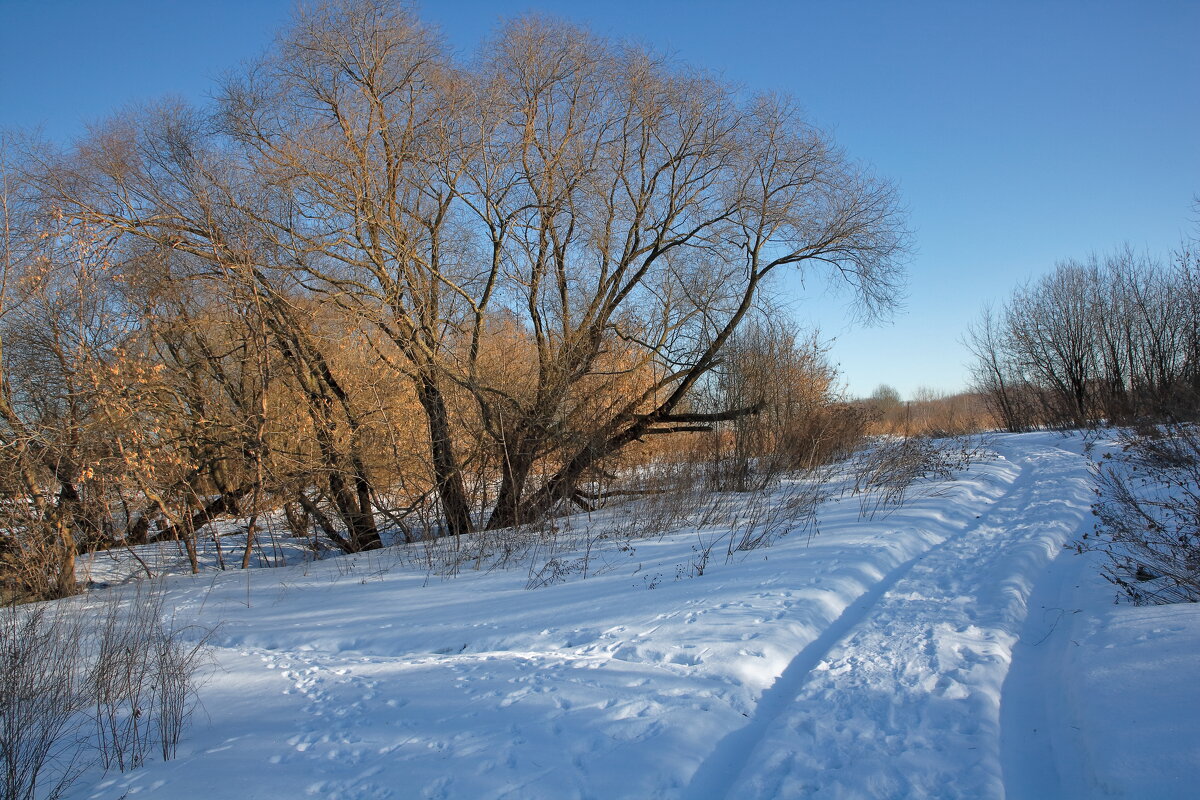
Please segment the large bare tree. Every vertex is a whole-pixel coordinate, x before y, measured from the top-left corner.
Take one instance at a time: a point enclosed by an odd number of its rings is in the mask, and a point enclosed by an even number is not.
[[[50,184],[69,214],[189,256],[212,279],[235,283],[257,303],[274,343],[305,394],[327,467],[330,494],[355,538],[374,545],[370,478],[355,444],[362,421],[321,344],[295,312],[300,302],[330,305],[375,343],[379,367],[412,387],[424,418],[433,481],[448,531],[507,526],[548,513],[608,458],[642,437],[702,426],[755,411],[755,406],[698,411],[691,400],[740,325],[752,314],[770,278],[782,270],[818,271],[849,283],[870,313],[888,310],[898,295],[906,235],[893,188],[847,157],[825,134],[806,123],[786,97],[752,95],[637,46],[610,42],[566,23],[529,16],[504,25],[469,64],[457,64],[411,10],[380,0],[348,0],[301,11],[267,58],[225,81],[213,114],[167,106],[117,122],[93,136]],[[463,466],[483,449],[499,471],[488,509],[475,507],[464,484]],[[494,343],[501,329],[511,344],[508,369],[497,369]],[[477,423],[483,442],[462,436]]]

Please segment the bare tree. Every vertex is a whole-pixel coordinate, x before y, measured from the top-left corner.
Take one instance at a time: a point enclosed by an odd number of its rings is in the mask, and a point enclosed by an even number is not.
[[[0,554],[18,593],[39,597],[62,597],[75,592],[75,554],[103,541],[103,484],[95,479],[109,455],[106,432],[95,410],[113,386],[105,375],[131,322],[116,298],[110,248],[93,225],[72,222],[34,203],[7,161],[7,144],[0,152],[0,212],[4,217],[0,258],[0,449],[4,454],[2,481],[8,494],[0,510],[4,520]]]
[[[527,18],[507,26],[493,45],[485,76],[493,93],[493,138],[507,143],[508,160],[486,174],[512,174],[510,179],[479,185],[473,207],[511,223],[512,235],[499,243],[501,264],[511,264],[505,293],[534,336],[538,354],[537,390],[532,403],[515,402],[493,386],[475,387],[486,415],[498,420],[495,433],[511,456],[489,527],[502,527],[542,512],[571,493],[579,480],[601,460],[647,434],[683,429],[751,412],[750,406],[700,414],[684,410],[700,380],[718,365],[720,353],[752,308],[770,274],[784,266],[831,263],[860,288],[867,300],[884,306],[893,297],[894,259],[903,240],[889,186],[858,173],[820,133],[804,125],[784,99],[757,97],[744,102],[725,86],[705,75],[674,70],[646,51],[617,47],[568,26]],[[587,429],[565,435],[573,391],[594,371],[598,356],[619,343],[629,344],[635,365],[654,376],[643,391]],[[528,486],[531,468],[550,451],[554,456],[543,480]]]
[[[690,407],[692,396],[777,271],[824,269],[853,285],[869,313],[886,312],[896,297],[906,236],[891,185],[853,163],[784,98],[744,95],[708,75],[674,65],[644,48],[614,44],[564,23],[524,17],[503,27],[468,68],[452,63],[433,34],[408,10],[380,0],[348,0],[301,11],[269,57],[224,83],[214,116],[169,106],[114,124],[84,145],[74,167],[58,170],[52,188],[70,214],[189,256],[196,268],[254,298],[281,362],[304,397],[328,477],[328,495],[355,542],[375,547],[371,479],[361,452],[365,419],[300,310],[309,302],[331,309],[375,344],[376,363],[412,388],[424,419],[433,485],[449,532],[471,531],[481,510],[465,489],[464,464],[492,464],[499,474],[486,525],[501,528],[548,513],[607,459],[644,437],[752,414],[754,406],[699,413]],[[512,341],[512,370],[495,370],[494,339]]]
[[[978,321],[968,328],[963,341],[974,357],[972,375],[975,389],[984,395],[992,412],[1010,432],[1026,431],[1036,423],[1030,401],[1027,381],[1017,369],[1011,354],[1007,350],[1008,342],[1003,332],[1001,314],[986,306]]]
[[[985,312],[979,323],[968,332],[967,343],[976,356],[976,381],[1011,430],[1038,424],[1081,426],[1099,419],[1118,422],[1149,418],[1188,417],[1196,412],[1196,301],[1194,269],[1186,248],[1177,254],[1172,268],[1126,247],[1102,257],[1065,262],[1039,281],[1016,291],[1000,313]]]

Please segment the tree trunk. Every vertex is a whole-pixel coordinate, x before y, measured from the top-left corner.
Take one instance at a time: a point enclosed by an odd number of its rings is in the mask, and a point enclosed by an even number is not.
[[[496,502],[486,527],[491,530],[515,526],[527,521],[528,517],[523,514],[522,498],[534,460],[530,447],[524,445],[525,437],[518,436],[516,445],[502,454],[502,481],[497,493]]]
[[[434,473],[434,478],[448,531],[453,535],[461,535],[473,531],[473,526],[462,474],[453,445],[450,421],[444,397],[432,376],[421,374],[415,382],[419,401],[426,414],[427,419]]]

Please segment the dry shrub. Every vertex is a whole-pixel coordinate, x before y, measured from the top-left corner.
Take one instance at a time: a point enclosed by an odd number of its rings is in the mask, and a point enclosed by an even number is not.
[[[0,609],[0,785],[0,794],[7,800],[33,800],[37,798],[58,798],[71,784],[85,765],[84,748],[86,739],[84,710],[88,707],[86,659],[82,645],[87,635],[79,610],[63,605],[17,606],[9,604]]]
[[[935,438],[962,436],[996,428],[1000,424],[989,404],[988,395],[973,392],[949,394],[926,388],[918,388],[912,401],[883,403],[871,398],[862,404],[871,418],[867,433],[878,436],[922,436]]]
[[[915,486],[922,480],[952,480],[957,473],[966,469],[982,455],[984,443],[975,437],[935,438],[919,436],[881,438],[873,445],[860,453],[853,466],[852,494],[860,498],[860,513],[863,517],[872,518],[882,511],[890,511],[901,507],[910,497]]]
[[[194,702],[197,677],[205,661],[207,633],[189,630],[163,619],[164,597],[161,585],[139,584],[128,598],[114,592],[100,599],[98,607],[82,597],[50,604],[4,606],[0,612],[0,795],[7,800],[39,800],[61,796],[81,772],[93,763],[123,771],[141,766],[152,748],[166,760],[173,757]]]
[[[94,710],[99,755],[105,769],[117,768],[122,772],[142,766],[149,751],[156,748],[165,761],[173,757],[194,700],[195,676],[205,657],[206,632],[194,641],[189,641],[187,630],[163,619],[164,597],[162,590],[152,584],[137,583],[127,604],[118,593],[109,599],[96,636],[88,687]]]
[[[831,403],[813,411],[802,419],[796,420],[782,434],[778,452],[786,469],[812,468],[845,459],[861,448],[868,433],[870,420],[869,414],[859,406],[847,403]]]
[[[785,324],[756,321],[727,344],[727,357],[699,404],[708,409],[756,409],[719,425],[713,434],[698,441],[697,459],[710,464],[712,488],[717,491],[745,491],[766,487],[783,475],[796,470],[809,470],[852,453],[861,443],[868,417],[865,410],[839,401],[836,391],[836,370],[826,359],[827,347],[815,332],[805,336]]]
[[[1098,500],[1092,508],[1099,521],[1094,534],[1084,536],[1079,548],[1100,551],[1107,557],[1101,572],[1137,605],[1200,601],[1200,434],[1194,426],[1175,425],[1122,433],[1119,453],[1108,453],[1095,464]]]

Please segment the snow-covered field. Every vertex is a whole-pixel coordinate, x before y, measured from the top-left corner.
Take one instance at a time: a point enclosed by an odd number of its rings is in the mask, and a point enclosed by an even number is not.
[[[167,583],[180,619],[214,626],[215,663],[177,759],[124,774],[89,772],[72,788],[70,798],[656,798],[976,798],[1195,797],[1200,777],[1200,605],[1141,608],[1114,604],[1115,591],[1065,544],[1090,526],[1091,485],[1079,438],[1030,434],[994,438],[991,455],[936,492],[926,491],[890,516],[861,520],[858,499],[830,500],[822,509],[819,535],[796,535],[727,563],[715,558],[700,577],[685,577],[698,540],[694,530],[645,541],[612,556],[602,574],[529,591],[527,568],[464,573],[448,581],[415,570],[387,552],[274,569],[177,576]]]

